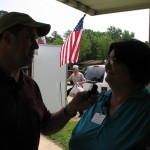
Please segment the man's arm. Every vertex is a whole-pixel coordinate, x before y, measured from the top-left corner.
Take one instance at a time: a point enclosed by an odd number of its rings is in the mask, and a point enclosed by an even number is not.
[[[47,121],[47,123],[42,127],[41,132],[46,135],[49,135],[57,132],[63,128],[67,123],[70,120],[71,116],[75,116],[73,115],[77,113],[77,111],[82,111],[86,109],[94,103],[97,99],[97,93],[96,95],[92,95],[89,99],[88,96],[88,92],[79,92],[66,107],[65,111],[64,112],[64,108],[57,112],[51,115]]]
[[[64,108],[62,108],[62,109],[55,113],[51,114],[51,115],[50,119],[49,117],[46,123],[41,129],[41,132],[45,135],[50,135],[55,133],[62,129],[67,123],[70,119],[70,117],[65,116],[64,112]]]

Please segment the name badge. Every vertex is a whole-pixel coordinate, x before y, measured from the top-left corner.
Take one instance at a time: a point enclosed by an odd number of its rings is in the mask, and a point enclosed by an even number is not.
[[[91,122],[101,125],[106,116],[107,115],[103,115],[102,113],[95,113],[95,114],[92,119]]]

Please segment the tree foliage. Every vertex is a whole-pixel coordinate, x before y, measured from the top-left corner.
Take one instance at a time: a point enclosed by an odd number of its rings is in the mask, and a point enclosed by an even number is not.
[[[0,13],[0,17],[8,13],[7,11],[1,10]]]
[[[129,39],[134,38],[134,34],[133,32],[129,33],[129,31],[125,30],[123,31],[119,28],[113,27],[115,26],[110,26],[107,30],[106,32],[94,31],[90,29],[87,29],[83,30],[81,43],[80,48],[79,61],[92,60],[100,60],[104,61],[107,57],[109,47],[111,43],[120,40],[125,39]],[[46,41],[48,44],[61,45],[62,45],[65,40],[67,40],[68,36],[70,35],[72,31],[68,30],[64,33],[63,38],[59,35],[57,31],[54,31],[51,35],[50,37],[46,37]]]
[[[119,28],[115,28],[114,26],[110,26],[107,30],[107,32],[112,36],[110,37],[114,40],[112,41],[117,41],[125,39],[130,39],[134,38],[135,34],[133,32],[129,33],[129,31],[125,30],[123,31]]]
[[[64,33],[63,38],[64,36],[64,40],[68,40],[67,39],[71,33],[73,31],[69,30],[68,30]]]
[[[116,28],[114,26],[110,26],[107,30],[106,32],[92,31],[94,30],[86,29],[84,30],[82,36],[82,41],[80,49],[79,61],[90,60],[100,60],[104,61],[107,57],[109,47],[112,42],[118,41],[124,39],[129,39],[134,38],[134,34],[133,32],[129,33],[130,32],[126,30],[124,31],[120,30],[122,29]]]
[[[62,45],[63,43],[63,37],[62,39],[61,35],[59,35],[57,31],[53,31],[50,37],[46,37],[46,42],[49,44],[58,45]]]

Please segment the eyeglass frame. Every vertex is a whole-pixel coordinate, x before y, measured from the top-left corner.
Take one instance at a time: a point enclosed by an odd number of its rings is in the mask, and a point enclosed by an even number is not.
[[[112,65],[111,66],[115,64],[121,64],[123,62],[120,61],[111,59],[108,57],[109,58],[105,60],[105,65],[108,64]]]

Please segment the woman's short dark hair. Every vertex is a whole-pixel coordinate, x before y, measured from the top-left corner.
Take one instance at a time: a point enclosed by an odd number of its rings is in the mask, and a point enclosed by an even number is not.
[[[114,50],[115,56],[116,59],[126,65],[129,70],[130,76],[133,81],[137,84],[147,85],[150,81],[150,47],[145,43],[135,39],[131,39],[129,40],[125,40],[117,42],[111,44],[109,51],[109,55],[111,51]]]

